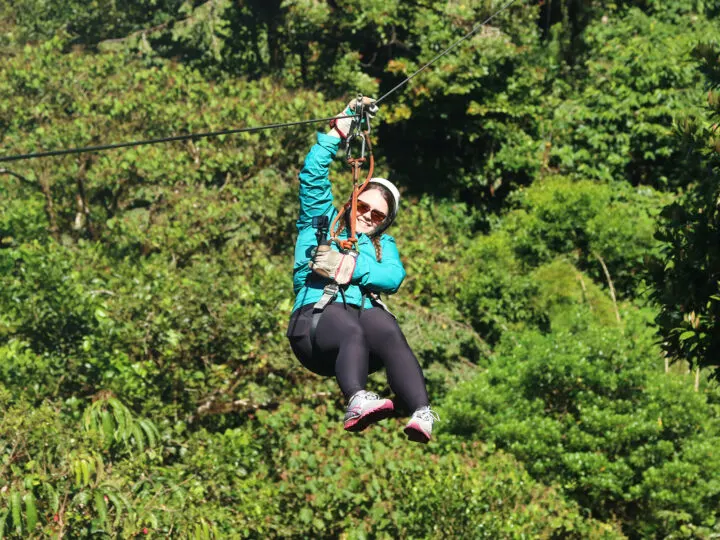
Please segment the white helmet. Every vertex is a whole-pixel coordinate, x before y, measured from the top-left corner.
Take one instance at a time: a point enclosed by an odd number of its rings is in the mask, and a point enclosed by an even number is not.
[[[394,204],[391,212],[381,225],[373,232],[373,236],[380,234],[392,224],[396,217],[398,212],[400,201],[400,195],[399,191],[393,183],[384,178],[377,177],[370,179],[368,187],[365,189],[371,189],[373,183],[384,187],[391,193],[394,200]]]

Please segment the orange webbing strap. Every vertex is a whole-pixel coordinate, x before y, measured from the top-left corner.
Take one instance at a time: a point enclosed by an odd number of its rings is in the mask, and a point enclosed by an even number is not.
[[[350,235],[348,239],[342,240],[338,237],[341,221],[346,211],[348,205],[343,205],[338,214],[333,221],[330,229],[331,233],[331,240],[343,249],[353,249],[357,243],[356,230],[358,196],[366,189],[374,172],[374,159],[368,131],[362,131],[368,151],[368,158],[363,156],[356,158],[349,157],[347,161],[352,168],[353,180],[353,191],[349,205],[350,209]],[[362,185],[358,185],[359,175],[362,164],[368,161],[369,165],[368,173]]]

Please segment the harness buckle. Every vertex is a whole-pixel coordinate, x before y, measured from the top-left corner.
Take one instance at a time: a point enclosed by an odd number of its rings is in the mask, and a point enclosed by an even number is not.
[[[330,282],[325,286],[323,290],[323,294],[319,300],[314,304],[313,308],[313,312],[322,311],[334,300],[338,293],[340,289],[338,284],[334,282]]]

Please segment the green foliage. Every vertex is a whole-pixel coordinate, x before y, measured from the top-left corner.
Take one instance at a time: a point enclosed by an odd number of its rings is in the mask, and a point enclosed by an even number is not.
[[[664,348],[673,360],[682,359],[697,367],[713,366],[712,377],[719,378],[717,353],[720,349],[720,293],[716,276],[716,268],[720,261],[718,242],[720,238],[720,225],[718,176],[720,172],[720,140],[717,136],[717,121],[720,116],[720,101],[717,96],[717,89],[720,85],[720,57],[717,46],[709,44],[698,48],[697,56],[704,59],[706,71],[714,77],[714,86],[709,93],[707,121],[698,128],[689,123],[678,135],[678,140],[687,148],[688,160],[699,159],[704,167],[699,174],[685,176],[692,187],[680,198],[664,208],[657,236],[663,244],[662,255],[657,257],[649,272],[655,287],[653,296],[662,308],[657,320]]]
[[[526,268],[562,255],[570,258],[598,282],[607,281],[600,260],[606,264],[615,286],[619,291],[629,296],[634,294],[644,275],[641,271],[648,257],[657,252],[658,246],[653,237],[656,217],[667,198],[648,188],[633,188],[620,184],[599,184],[588,181],[575,181],[562,177],[547,177],[525,190],[520,190],[513,198],[513,202],[518,208],[508,214],[502,223],[502,228],[511,236],[515,253]]]
[[[399,293],[387,300],[391,310],[396,314],[406,336],[424,371],[432,401],[439,400],[452,387],[474,370],[476,364],[483,364],[491,351],[484,339],[464,318],[452,300],[458,293],[462,285],[458,278],[463,260],[459,247],[467,242],[467,231],[476,228],[480,218],[465,205],[454,201],[425,197],[418,201],[403,201],[398,224],[393,233],[398,239],[408,275]]]
[[[8,17],[14,23],[9,32],[5,32],[3,38],[11,42],[37,41],[50,38],[60,31],[64,31],[75,40],[84,43],[96,43],[104,39],[124,37],[127,33],[153,26],[167,24],[176,14],[179,7],[185,3],[183,0],[133,0],[120,4],[110,0],[93,0],[89,2],[80,0],[23,0],[13,4],[12,9],[0,8],[0,13]]]
[[[639,2],[626,2],[631,5],[635,3],[641,8],[656,16],[679,23],[686,21],[689,17],[691,19],[699,14],[706,14],[709,18],[716,17],[720,12],[720,3],[716,0],[684,0],[670,3],[657,0],[646,0]]]
[[[291,537],[297,536],[362,538],[366,536],[417,537],[440,538],[452,533],[462,536],[489,537],[520,535],[584,534],[603,530],[609,537],[616,537],[611,526],[584,518],[575,506],[557,497],[557,492],[534,482],[515,461],[505,456],[488,456],[479,445],[470,446],[457,453],[427,456],[419,447],[409,447],[395,435],[401,424],[392,419],[387,427],[374,428],[371,436],[339,437],[338,410],[328,412],[326,405],[297,407],[287,404],[272,412],[260,412],[242,427],[215,434],[199,432],[191,438],[181,467],[168,473],[187,475],[191,480],[187,488],[187,497],[200,496],[205,500],[206,515],[226,534]],[[233,507],[237,512],[231,522],[222,507]],[[236,486],[231,493],[225,488],[229,484]]]
[[[142,68],[131,56],[118,53],[98,55],[58,54],[62,43],[57,39],[37,49],[29,49],[2,67],[0,122],[7,127],[5,141],[7,151],[19,153],[29,151],[131,139],[158,137],[238,126],[248,126],[326,116],[336,111],[311,92],[290,93],[267,81],[206,85],[198,73],[182,66],[166,64],[159,68]],[[41,198],[45,199],[46,220],[55,233],[98,238],[124,215],[139,226],[149,227],[148,219],[171,202],[188,203],[188,186],[204,185],[215,191],[225,186],[237,189],[248,179],[271,166],[280,171],[296,166],[307,144],[308,127],[302,131],[265,132],[160,146],[145,146],[124,151],[62,159],[52,164],[46,161],[17,168],[29,181],[21,185],[7,184],[8,195],[30,196],[38,209]],[[2,237],[32,238],[32,231],[22,231],[28,220],[3,226]],[[76,85],[65,85],[67,77],[81,81]]]
[[[433,193],[463,195],[476,202],[504,193],[535,178],[540,167],[541,146],[535,115],[540,111],[542,91],[546,84],[545,60],[535,56],[539,36],[533,24],[536,8],[517,5],[494,19],[493,25],[476,34],[451,54],[443,57],[429,70],[422,72],[404,92],[394,95],[388,117],[389,124],[382,127],[381,135],[387,146],[388,158],[403,180],[415,189]],[[441,46],[448,46],[492,12],[488,2],[469,2],[462,4],[442,3],[417,9],[409,26],[418,55],[402,55],[389,61],[386,69],[399,81],[438,54]],[[420,141],[430,135],[432,144],[424,145]]]
[[[72,254],[70,250],[56,244],[42,245],[33,243],[23,245],[16,249],[7,249],[0,251],[0,278],[1,282],[0,303],[2,315],[0,333],[1,337],[22,336],[37,354],[46,354],[75,352],[82,347],[82,338],[97,327],[103,301],[85,285],[86,276],[71,263]]]
[[[17,242],[42,241],[46,239],[48,224],[44,201],[40,190],[36,188],[31,181],[23,177],[19,178],[0,172],[0,249],[7,247]]]
[[[136,420],[130,411],[118,399],[111,397],[96,400],[84,411],[83,424],[86,431],[100,433],[104,448],[108,449],[115,443],[121,443],[128,449],[135,448],[141,452],[147,447],[155,446],[159,437],[158,429],[151,422],[145,419]]]
[[[9,538],[58,535],[70,531],[79,536],[102,532],[113,536],[126,538],[134,535],[151,516],[130,500],[135,498],[130,477],[118,475],[114,469],[126,462],[133,462],[136,468],[146,467],[155,457],[153,448],[157,442],[157,428],[148,419],[138,418],[114,397],[100,397],[85,409],[83,429],[68,415],[59,416],[49,403],[34,406],[21,399],[14,399],[5,387],[0,386],[0,402],[4,415],[0,424],[0,455],[2,459],[2,478],[0,489],[0,527]],[[91,421],[101,411],[108,412],[107,424],[117,426],[114,437],[127,443],[122,451],[105,445],[103,431]],[[124,430],[136,431],[140,425],[148,444],[142,443],[138,433],[127,434]],[[67,401],[66,408],[77,408],[83,405]]]
[[[686,377],[658,373],[663,360],[653,340],[652,309],[641,306],[647,260],[660,252],[653,232],[659,208],[675,196],[656,192],[699,185],[665,213],[661,323],[696,363],[710,363],[714,299],[712,235],[717,194],[708,169],[715,159],[692,148],[718,143],[699,118],[703,87],[717,75],[717,49],[696,44],[717,32],[717,2],[518,3],[384,102],[374,131],[378,173],[400,183],[404,197],[395,235],[409,275],[400,293],[389,300],[423,368],[433,405],[442,412],[431,447],[409,446],[401,435],[403,419],[391,419],[355,438],[341,431],[341,398],[334,380],[320,380],[299,367],[283,335],[291,304],[290,258],[295,231],[297,170],[313,138],[311,126],[16,163],[0,174],[0,526],[6,536],[337,537],[694,537],[718,533],[718,391],[691,392]],[[498,8],[499,2],[306,1],[106,2],[24,0],[0,8],[0,124],[6,154],[330,116],[356,91],[380,96]],[[337,196],[346,197],[349,170],[338,158],[331,168]],[[370,387],[388,395],[384,373],[372,376]],[[688,287],[699,307],[686,312]]]
[[[260,412],[243,427],[214,433],[200,430],[181,439],[181,430],[164,429],[161,453],[152,448],[106,449],[102,423],[86,422],[107,410],[116,426],[141,422],[113,397],[105,396],[85,408],[82,431],[74,422],[60,419],[49,406],[31,407],[25,402],[13,402],[2,388],[2,406],[8,415],[0,425],[0,451],[15,481],[0,488],[5,535],[19,539],[34,530],[39,535],[73,534],[79,536],[101,533],[120,538],[131,538],[146,529],[155,534],[206,537],[225,536],[376,535],[442,538],[449,531],[472,536],[538,535],[567,534],[579,537],[595,533],[618,538],[613,526],[583,517],[577,506],[562,499],[556,490],[533,481],[517,462],[505,455],[490,456],[475,444],[457,453],[433,455],[429,461],[419,447],[409,447],[392,432],[378,427],[372,437],[339,437],[337,414],[320,407],[284,405],[274,412]]]
[[[604,264],[620,297],[632,298],[643,284],[644,266],[649,257],[658,252],[658,243],[653,237],[655,217],[665,199],[649,188],[634,189],[628,186],[614,186],[560,177],[547,177],[520,191],[510,199],[515,207],[494,224],[492,234],[477,237],[469,244],[461,265],[465,270],[456,294],[459,308],[486,339],[494,343],[507,329],[521,329],[529,326],[546,330],[570,327],[577,311],[587,309],[594,312],[599,324],[616,324],[610,292],[604,292],[599,284],[609,289]]]
[[[578,315],[590,311],[593,316],[593,322],[598,325],[611,326],[617,323],[610,296],[593,282],[577,270],[575,266],[563,259],[558,259],[539,267],[529,274],[528,278],[537,285],[537,289],[528,301],[533,313],[548,320],[551,330],[571,330],[576,327]]]
[[[599,519],[620,516],[625,534],[635,537],[666,536],[682,529],[698,536],[710,535],[718,523],[717,500],[720,486],[715,479],[699,473],[700,469],[717,470],[716,458],[704,453],[720,442],[720,411],[704,394],[694,393],[689,377],[661,373],[646,366],[649,357],[659,358],[647,328],[635,325],[633,332],[592,326],[546,336],[531,332],[507,335],[491,368],[449,394],[442,411],[448,430],[463,440],[483,439],[515,455],[536,479],[556,484]]]
[[[714,274],[718,257],[718,233],[719,229],[717,202],[719,195],[716,173],[710,173],[682,202],[669,205],[663,212],[664,223],[657,237],[666,243],[663,256],[656,261],[651,270],[656,287],[655,297],[662,306],[662,310],[657,320],[662,334],[664,346],[673,358],[681,358],[699,367],[718,366],[716,353],[720,344],[718,325],[720,294],[717,281],[709,277]]]
[[[583,36],[588,48],[581,76],[569,82],[564,79],[558,81],[549,103],[554,112],[548,119],[543,129],[552,145],[549,155],[549,166],[564,172],[571,171],[580,177],[610,180],[622,177],[635,184],[646,184],[659,188],[682,186],[685,171],[691,174],[699,169],[699,163],[684,161],[682,149],[676,144],[673,132],[673,122],[687,116],[700,115],[704,80],[692,52],[697,43],[718,32],[717,23],[695,16],[681,26],[656,19],[637,10],[630,10],[628,14],[597,21],[586,30]]]
[[[250,391],[260,403],[268,398],[267,386],[255,383],[270,371],[286,370],[290,359],[281,328],[289,314],[289,275],[283,255],[292,246],[296,207],[293,173],[309,141],[306,131],[267,132],[166,146],[143,147],[121,152],[67,159],[29,164],[25,182],[3,175],[3,186],[12,201],[2,236],[8,248],[0,251],[2,290],[2,335],[20,355],[5,367],[19,389],[30,384],[38,396],[79,392],[86,396],[107,388],[147,411],[167,406],[193,417],[200,405],[211,403],[214,411]],[[142,132],[146,137],[211,129],[226,125],[261,124],[306,116],[309,106],[316,117],[331,114],[339,105],[329,106],[315,93],[290,93],[267,81],[207,85],[198,73],[178,65],[144,69],[125,54],[60,54],[57,39],[4,65],[2,122],[9,127],[5,141],[15,151],[93,143],[95,137],[118,140]],[[85,82],[69,87],[64,82],[69,76]],[[21,212],[19,204],[25,200],[37,202]],[[38,236],[49,245],[31,243]]]

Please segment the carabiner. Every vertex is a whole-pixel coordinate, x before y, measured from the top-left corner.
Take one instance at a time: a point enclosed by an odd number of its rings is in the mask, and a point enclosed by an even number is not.
[[[358,159],[364,159],[366,150],[366,132],[360,132],[358,133],[352,133],[347,137],[346,142],[346,157],[348,160],[353,159],[352,152],[352,141],[355,139],[360,138],[361,140],[360,155]]]
[[[356,135],[363,131],[369,134],[371,130],[371,120],[377,113],[379,109],[376,103],[372,102],[366,105],[362,94],[357,94],[356,103],[354,109],[355,116],[352,121],[350,131],[355,133]]]
[[[378,107],[374,102],[366,107],[364,103],[362,94],[358,92],[354,111],[356,115],[351,124],[350,132],[346,140],[346,156],[348,160],[353,159],[351,146],[354,139],[361,138],[361,146],[359,159],[365,159],[366,149],[368,145],[368,140],[371,129],[371,118],[378,112]],[[363,129],[363,120],[365,123],[365,129]]]

